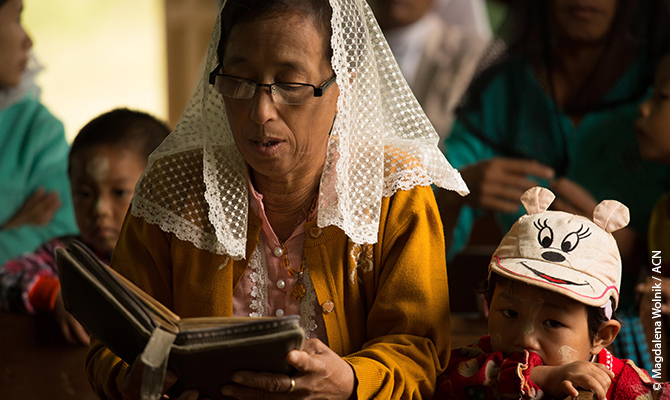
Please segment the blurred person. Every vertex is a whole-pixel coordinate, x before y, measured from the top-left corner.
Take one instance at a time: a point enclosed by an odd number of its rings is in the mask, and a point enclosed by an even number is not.
[[[368,0],[374,13],[404,76],[417,99],[441,137],[446,137],[454,120],[454,109],[469,84],[480,56],[485,48],[490,35],[490,29],[484,6],[480,0],[400,0],[396,1],[376,0]]]
[[[40,68],[31,53],[32,41],[22,26],[21,18],[23,7],[23,0],[0,0],[0,205],[0,265],[22,253],[32,251],[40,245],[54,237],[77,233],[67,175],[67,156],[69,148],[65,138],[63,125],[39,101],[40,90],[33,81]]]
[[[84,126],[74,140],[69,155],[69,174],[75,213],[80,235],[54,238],[41,246],[34,252],[9,261],[0,267],[0,309],[25,313],[48,312],[52,314],[65,339],[72,344],[88,344],[89,338],[84,328],[64,309],[54,251],[67,245],[76,238],[89,247],[105,263],[109,263],[138,179],[146,167],[149,155],[170,132],[165,124],[146,113],[124,109],[116,109],[96,117]]]
[[[635,124],[640,153],[643,158],[652,162],[665,165],[670,165],[670,54],[666,54],[658,66],[655,82],[651,96],[639,106],[639,117]],[[657,202],[653,211],[649,229],[649,249],[659,251],[669,256],[664,262],[663,267],[670,268],[670,230],[668,229],[670,220],[670,193],[665,193]]]
[[[668,36],[658,32],[668,27],[667,1],[600,0],[589,7],[572,0],[513,1],[507,19],[481,62],[477,75],[458,110],[458,116],[452,133],[445,143],[446,153],[451,162],[463,168],[463,176],[472,190],[471,195],[460,200],[441,190],[437,195],[448,236],[449,260],[459,253],[467,243],[472,226],[483,210],[494,210],[501,231],[506,231],[519,215],[519,196],[527,189],[538,184],[551,185],[558,198],[553,207],[587,216],[600,199],[613,198],[623,202],[631,208],[631,225],[616,234],[624,260],[624,270],[634,266],[639,254],[635,252],[640,232],[646,232],[649,214],[655,198],[670,184],[670,168],[660,168],[640,158],[632,129],[637,107],[644,98],[662,49],[668,46]]]
[[[493,27],[491,23],[491,19],[489,15],[488,4],[488,0],[434,0],[434,9],[447,24],[460,27],[464,31],[473,34],[487,40],[491,39]]]
[[[649,350],[656,350],[653,363],[657,362],[656,354],[661,353],[661,362],[664,379],[670,378],[670,362],[667,355],[667,349],[670,343],[670,192],[666,192],[656,203],[651,215],[648,233],[648,251],[649,257],[648,276],[645,282],[638,285],[635,289],[640,297],[640,320],[645,329]],[[670,165],[670,53],[667,53],[659,64],[653,89],[651,96],[639,106],[639,117],[635,124],[640,154],[646,160],[665,165]]]

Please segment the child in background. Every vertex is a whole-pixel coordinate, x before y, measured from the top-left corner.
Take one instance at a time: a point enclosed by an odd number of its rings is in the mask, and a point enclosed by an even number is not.
[[[520,218],[503,238],[490,263],[486,294],[489,310],[489,334],[470,346],[452,351],[447,370],[439,377],[435,399],[562,398],[579,395],[578,388],[593,392],[596,399],[645,399],[670,398],[670,384],[656,382],[630,360],[619,360],[606,349],[619,333],[620,325],[613,313],[618,304],[621,275],[621,258],[615,241],[611,233],[628,225],[628,209],[617,201],[605,200],[594,209],[593,220],[559,211],[546,211],[556,196],[547,189],[536,187],[529,190],[520,198],[528,213]]]
[[[148,114],[126,109],[117,109],[98,116],[83,127],[73,142],[69,155],[69,172],[75,216],[80,232],[78,239],[90,247],[102,261],[109,263],[115,246],[138,179],[146,167],[149,155],[170,132],[167,126]],[[60,237],[47,242],[35,252],[10,261],[0,267],[0,309],[31,313],[38,311],[51,311],[66,340],[71,343],[88,344],[89,337],[84,329],[64,308],[60,290],[55,259],[55,249],[66,246],[74,237]]]
[[[670,164],[670,54],[666,54],[661,61],[657,70],[653,92],[650,98],[640,105],[639,110],[640,116],[635,124],[640,154],[643,159],[664,164]],[[666,193],[657,203],[652,213],[649,230],[649,240],[650,248],[659,251],[663,250],[666,255],[670,256],[670,193]],[[670,257],[663,260],[666,264],[670,262]]]
[[[640,296],[640,319],[645,328],[649,349],[657,351],[654,355],[654,364],[656,362],[658,351],[656,344],[653,340],[655,328],[652,312],[652,304],[657,291],[662,294],[662,302],[661,313],[666,317],[662,319],[663,329],[663,343],[660,350],[663,358],[664,378],[670,377],[670,363],[667,358],[667,348],[670,344],[668,336],[670,325],[670,193],[666,193],[658,200],[651,214],[648,235],[648,245],[650,257],[655,254],[659,257],[650,261],[651,267],[655,267],[662,274],[655,274],[657,279],[661,275],[662,282],[655,280],[652,276],[648,277],[646,282],[638,285],[636,289]],[[666,54],[658,65],[652,96],[639,106],[639,117],[635,124],[640,155],[643,159],[664,164],[670,164],[670,54]]]

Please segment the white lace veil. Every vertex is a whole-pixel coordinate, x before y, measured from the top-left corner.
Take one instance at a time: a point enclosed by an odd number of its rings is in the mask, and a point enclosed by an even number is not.
[[[438,135],[417,102],[403,77],[375,19],[365,0],[329,0],[333,10],[331,43],[333,51],[332,64],[339,85],[338,112],[329,140],[326,163],[321,180],[318,207],[318,225],[322,227],[332,225],[340,227],[350,239],[359,244],[377,242],[381,197],[418,186],[436,185],[465,195],[469,191],[460,175],[448,162],[438,148]],[[247,167],[233,140],[222,98],[208,82],[208,76],[217,64],[217,48],[221,31],[219,14],[210,42],[206,66],[196,90],[175,130],[151,156],[148,167],[138,184],[132,204],[132,214],[141,217],[201,249],[239,259],[245,257],[248,210]]]

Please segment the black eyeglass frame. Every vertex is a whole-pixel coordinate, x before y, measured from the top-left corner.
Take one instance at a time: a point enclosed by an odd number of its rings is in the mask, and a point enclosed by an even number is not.
[[[273,94],[274,92],[273,88],[278,84],[284,84],[295,85],[308,86],[313,88],[313,97],[321,97],[325,92],[336,80],[337,75],[335,73],[326,81],[317,87],[317,86],[308,83],[288,82],[277,82],[270,84],[263,84],[244,78],[227,74],[222,74],[217,72],[220,68],[220,63],[209,75],[209,84],[215,86],[215,81],[217,76],[229,77],[238,79],[252,83],[256,86],[254,94],[250,99],[255,95],[259,87],[268,87]]]

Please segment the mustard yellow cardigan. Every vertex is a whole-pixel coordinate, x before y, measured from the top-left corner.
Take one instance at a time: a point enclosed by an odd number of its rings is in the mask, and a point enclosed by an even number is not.
[[[329,346],[352,366],[356,379],[356,393],[358,399],[431,399],[434,391],[436,378],[448,365],[450,338],[449,302],[443,231],[434,197],[430,187],[417,187],[409,191],[400,191],[382,201],[378,243],[372,246],[372,265],[362,257],[355,257],[358,249],[339,228],[332,226],[321,229],[313,222],[306,223],[305,259],[319,303],[332,302],[334,307],[324,307],[323,314]],[[195,248],[193,243],[182,241],[139,218],[128,215],[112,261],[113,267],[182,317],[213,316],[231,316],[233,311],[232,293],[248,265],[248,261],[259,240],[260,218],[250,212],[245,260],[236,261]],[[123,399],[120,391],[128,366],[98,341],[92,340],[86,363],[89,378],[100,398]]]

